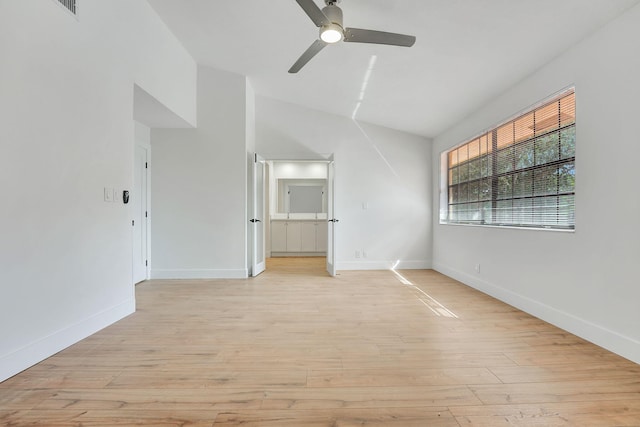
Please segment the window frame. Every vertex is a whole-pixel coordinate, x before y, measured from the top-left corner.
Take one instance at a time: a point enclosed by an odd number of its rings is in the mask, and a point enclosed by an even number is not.
[[[576,194],[575,190],[576,166],[576,115],[575,86],[570,86],[524,109],[473,137],[441,152],[440,163],[440,209],[439,224],[447,225],[573,232],[576,227],[575,218]],[[545,174],[545,169],[551,171],[556,183],[555,191],[538,192],[542,180],[534,178],[536,172]],[[548,158],[543,162],[536,164],[537,150],[546,144],[558,154]],[[554,121],[547,125],[543,116],[536,122],[535,115],[558,104],[558,114],[553,116]],[[516,136],[518,124],[526,121],[529,115],[533,118],[532,127],[521,135],[520,139]],[[513,139],[499,146],[499,133],[508,127],[513,129]],[[518,189],[515,185],[517,178],[524,180],[529,173],[531,189],[517,193]],[[511,182],[508,196],[501,197],[499,183],[502,177]],[[533,154],[533,159],[529,159],[530,165],[519,163],[518,152],[528,155]],[[505,210],[506,216],[500,220],[500,204],[511,206]],[[466,198],[451,194],[467,187]],[[563,111],[562,101],[571,97],[572,103]],[[555,198],[547,213],[541,206]],[[465,175],[464,180],[454,179],[454,172]],[[569,121],[565,123],[563,116],[564,111],[570,111]],[[569,201],[565,212],[560,211],[563,207],[562,199]],[[463,168],[473,169],[473,179],[468,172],[462,172]],[[553,208],[556,212],[555,225],[548,219],[554,217]],[[466,146],[467,152],[452,153]],[[564,177],[565,190],[561,191],[561,181]],[[499,155],[503,157],[507,162],[500,163]],[[542,130],[538,134],[538,124],[542,124]],[[462,160],[456,157],[459,153],[464,156]],[[498,171],[503,166],[510,170]],[[569,136],[568,140],[563,140],[562,135]],[[489,220],[485,220],[488,212]]]

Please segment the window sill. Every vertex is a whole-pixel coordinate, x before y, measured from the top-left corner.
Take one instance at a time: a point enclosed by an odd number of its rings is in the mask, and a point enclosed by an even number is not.
[[[554,228],[541,226],[537,227],[532,226],[530,227],[510,225],[490,225],[484,224],[462,223],[453,223],[442,221],[440,221],[438,225],[451,226],[471,227],[478,228],[503,229],[511,229],[533,231],[557,232],[564,233],[568,233],[572,234],[575,233],[575,228],[573,229]]]

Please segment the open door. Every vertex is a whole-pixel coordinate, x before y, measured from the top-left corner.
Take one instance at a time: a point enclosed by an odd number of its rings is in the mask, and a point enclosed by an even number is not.
[[[252,257],[251,276],[255,277],[265,270],[265,250],[264,235],[265,189],[264,180],[265,182],[265,162],[263,158],[256,153],[254,157],[252,176],[253,208],[252,216],[250,220],[252,233]]]
[[[327,175],[327,206],[328,230],[327,249],[326,264],[328,273],[332,276],[336,276],[336,266],[335,243],[336,229],[338,221],[335,217],[335,164],[333,154],[329,159]]]

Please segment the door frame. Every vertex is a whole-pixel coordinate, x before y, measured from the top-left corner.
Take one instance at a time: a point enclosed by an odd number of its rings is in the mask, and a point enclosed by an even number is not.
[[[336,263],[336,229],[339,221],[336,217],[336,207],[335,202],[336,198],[335,183],[335,164],[334,155],[332,154],[328,160],[327,167],[327,219],[328,223],[327,232],[327,243],[326,266],[327,272],[333,277],[337,276]]]
[[[255,277],[264,271],[266,267],[266,256],[265,227],[266,229],[265,210],[266,203],[265,196],[265,187],[266,189],[265,175],[266,161],[260,154],[254,153],[252,165],[252,187],[251,192],[252,194],[250,218],[250,237],[251,270],[248,275]]]
[[[268,163],[271,162],[318,162],[331,163],[335,164],[334,152],[329,154],[320,154],[316,156],[302,157],[294,155],[262,155],[263,160]],[[333,258],[334,274],[331,276],[335,276],[336,255],[335,244],[335,227],[327,226],[327,237],[329,240],[329,233],[333,232],[333,243],[334,241]],[[269,212],[265,212],[263,231],[263,242],[267,243],[267,232],[269,226],[266,222],[270,221]],[[266,188],[269,184],[268,180],[264,180],[264,184],[265,194],[269,197],[271,197],[271,191],[266,192]],[[272,251],[265,249],[265,258]],[[335,179],[334,181],[333,192],[335,197]],[[329,184],[327,176],[327,187]],[[327,220],[332,219],[327,216]],[[327,260],[329,253],[327,250]]]
[[[141,234],[146,238],[140,243],[146,245],[146,261],[144,277],[142,281],[151,279],[151,229],[150,225],[151,215],[151,176],[150,172],[151,164],[151,146],[150,141],[143,141],[139,139],[136,131],[133,154],[134,163],[133,167],[134,179],[133,177],[132,187],[135,187],[135,174],[138,173],[138,163],[136,157],[136,152],[139,147],[146,152],[146,158],[144,172],[146,180],[146,184],[144,187],[145,195],[142,207],[146,213],[140,226],[144,227],[144,232]],[[132,247],[132,282],[135,284],[140,282],[135,276],[134,241],[135,235],[132,225],[132,237],[131,241]],[[130,209],[132,220],[138,220],[137,216],[133,209],[134,204],[130,203]],[[137,197],[134,188],[130,195]]]

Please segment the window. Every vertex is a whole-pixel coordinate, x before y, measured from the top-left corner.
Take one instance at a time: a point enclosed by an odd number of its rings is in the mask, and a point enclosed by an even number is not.
[[[57,0],[58,3],[74,15],[77,15],[77,7],[76,0]]]
[[[447,199],[441,203],[447,207],[441,218],[445,223],[452,223],[545,228],[575,229],[575,93],[573,88],[545,101],[531,110],[446,153],[446,161]]]

